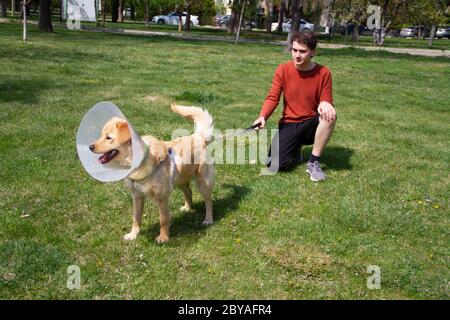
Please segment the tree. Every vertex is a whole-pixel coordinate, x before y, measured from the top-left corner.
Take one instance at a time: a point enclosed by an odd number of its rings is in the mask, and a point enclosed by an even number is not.
[[[375,45],[382,46],[384,43],[385,38],[387,34],[391,29],[393,24],[401,20],[401,14],[405,9],[407,4],[407,0],[375,0],[377,1],[370,1],[378,5],[381,9],[381,14],[380,29],[375,30],[374,34],[376,37]]]
[[[32,0],[23,0],[22,3],[22,7],[23,25],[23,41],[27,41],[27,16],[28,12],[27,7]]]
[[[114,23],[117,23],[118,19],[118,18],[119,0],[111,0],[111,13],[112,19],[110,20]]]
[[[286,15],[286,12],[287,4],[289,0],[276,0],[276,2],[279,6],[278,22],[277,31],[277,32],[281,33],[283,31],[282,26],[283,23]]]
[[[412,3],[409,3],[407,7],[408,17],[410,17],[406,22],[413,24],[419,24],[420,28],[418,38],[425,38],[425,27],[431,26],[430,37],[429,35],[428,45],[431,46],[438,26],[446,23],[446,19],[445,12],[448,5],[450,1],[440,0],[419,0]]]
[[[345,42],[347,38],[347,33],[349,28],[349,24],[352,24],[353,28],[352,37],[352,42],[358,42],[359,38],[359,32],[360,26],[366,22],[368,16],[367,9],[370,4],[368,0],[335,0],[333,4],[333,9],[332,9],[340,21],[345,22],[346,27],[345,34]]]
[[[216,13],[216,9],[214,0],[191,0],[192,2],[191,10],[191,14],[198,15],[199,19],[199,23],[202,25],[207,24],[213,24],[214,20],[214,16]]]
[[[148,29],[150,18],[150,10],[149,1],[147,0],[145,0],[145,16],[144,14],[145,24]]]
[[[270,33],[271,31],[272,20],[273,12],[274,5],[273,0],[264,0],[263,3],[265,10],[265,27],[266,31]]]
[[[4,17],[8,16],[7,15],[7,0],[1,0],[1,6],[2,12],[1,16]]]
[[[123,23],[124,20],[123,13],[124,8],[125,4],[125,0],[119,0],[118,13],[118,21],[122,23]]]
[[[302,17],[303,5],[303,0],[292,0],[291,2],[292,18],[291,26],[288,35],[287,42],[288,48],[287,46],[288,51],[291,51],[291,40],[294,32],[298,31],[300,27],[300,21]]]
[[[192,3],[192,0],[186,0],[185,6],[186,8],[186,15],[185,28],[188,33],[190,30],[191,19],[190,19]]]
[[[44,32],[53,32],[53,28],[51,20],[51,0],[40,0],[39,21],[39,30],[43,31]]]

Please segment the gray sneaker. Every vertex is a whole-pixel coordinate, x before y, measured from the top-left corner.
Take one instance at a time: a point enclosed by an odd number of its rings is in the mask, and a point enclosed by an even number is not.
[[[310,175],[310,179],[315,182],[324,180],[326,179],[326,175],[325,174],[322,170],[318,161],[314,161],[316,162],[308,162],[306,172]]]

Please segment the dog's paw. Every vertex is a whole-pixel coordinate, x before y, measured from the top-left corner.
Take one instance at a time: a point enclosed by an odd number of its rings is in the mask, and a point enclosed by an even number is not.
[[[135,240],[137,238],[137,234],[132,232],[131,232],[127,234],[123,237],[124,240],[129,241]]]
[[[202,225],[208,226],[206,225],[212,225],[213,223],[213,221],[211,220],[205,220],[202,222]]]
[[[160,235],[156,238],[156,242],[160,244],[161,244],[165,243],[169,241],[169,237],[164,235]]]
[[[184,212],[191,212],[193,209],[191,207],[185,206],[183,206],[179,208],[179,211]]]

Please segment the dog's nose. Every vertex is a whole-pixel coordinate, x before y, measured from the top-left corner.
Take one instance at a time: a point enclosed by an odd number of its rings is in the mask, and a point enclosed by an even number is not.
[[[92,143],[89,147],[90,150],[93,151],[95,150],[95,145],[93,144]]]

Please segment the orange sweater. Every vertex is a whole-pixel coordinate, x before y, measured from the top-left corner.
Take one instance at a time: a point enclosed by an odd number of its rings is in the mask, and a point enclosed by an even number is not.
[[[299,71],[295,66],[292,60],[288,62],[279,65],[275,72],[273,79],[272,86],[265,100],[259,116],[268,119],[279,104],[281,92],[283,92],[284,104],[282,116],[279,122],[302,122],[314,117],[317,113],[317,109],[320,102],[326,101],[333,105],[332,96],[332,83],[331,72],[327,67],[317,64],[312,70],[306,71]]]

